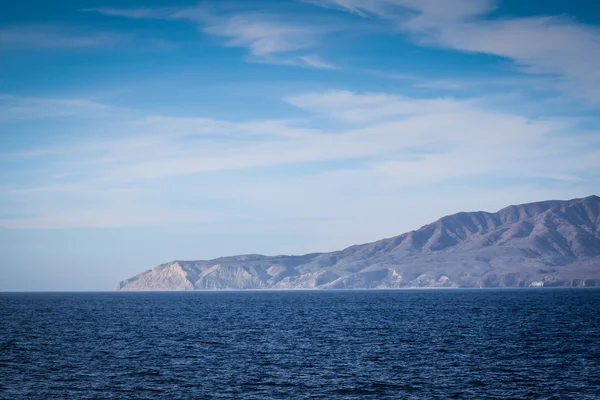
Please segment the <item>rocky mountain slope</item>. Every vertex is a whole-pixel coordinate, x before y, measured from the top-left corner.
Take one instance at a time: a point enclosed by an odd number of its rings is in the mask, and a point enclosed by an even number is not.
[[[249,255],[226,257],[205,261],[177,261],[160,265],[118,284],[117,290],[195,290],[218,289],[349,289],[427,287],[514,287],[537,286],[600,286],[600,196],[592,196],[585,198],[566,201],[546,201],[507,207],[495,213],[481,212],[464,212],[444,217],[415,231],[371,243],[353,246],[337,252],[308,254],[303,256],[275,256]]]

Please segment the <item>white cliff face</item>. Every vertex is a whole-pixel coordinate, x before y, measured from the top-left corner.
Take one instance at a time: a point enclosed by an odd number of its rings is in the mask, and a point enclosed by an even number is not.
[[[184,290],[194,290],[195,288],[188,277],[187,273],[177,261],[172,263],[164,264],[130,279],[119,283],[118,290],[175,290],[179,291]]]
[[[270,257],[258,255],[235,256],[206,261],[178,261],[157,266],[151,270],[119,283],[117,290],[201,290],[224,289],[346,289],[436,287],[600,286],[600,198],[595,195],[586,198],[567,201],[548,201],[507,207],[495,213],[475,212],[451,215],[409,233],[367,244],[353,246],[338,252],[300,256],[280,256]]]

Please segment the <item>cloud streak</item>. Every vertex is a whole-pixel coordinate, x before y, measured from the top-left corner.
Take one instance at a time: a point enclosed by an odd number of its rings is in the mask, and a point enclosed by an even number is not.
[[[335,69],[339,68],[313,52],[328,34],[344,29],[338,24],[326,23],[322,21],[311,22],[310,20],[295,18],[288,15],[261,12],[241,11],[198,6],[198,7],[175,9],[163,8],[121,9],[105,8],[85,10],[111,16],[139,19],[160,19],[176,21],[190,21],[198,24],[201,31],[211,36],[223,38],[226,46],[245,48],[249,53],[247,60],[251,62],[296,66],[320,69]]]
[[[37,49],[59,50],[62,49],[91,49],[112,48],[132,40],[130,35],[108,32],[90,32],[84,29],[80,29],[46,25],[20,25],[0,28],[0,48]]]
[[[490,54],[512,60],[521,71],[531,74],[554,74],[557,78],[555,84],[572,96],[600,105],[600,73],[597,67],[600,63],[600,32],[598,28],[586,25],[564,16],[552,16],[490,19],[486,16],[495,9],[495,2],[487,0],[454,0],[442,2],[431,0],[314,0],[310,2],[326,7],[337,8],[365,17],[372,17],[390,20],[403,32],[411,35],[417,43],[427,46],[437,46],[466,52]]]
[[[279,17],[255,13],[235,15],[221,19],[212,17],[204,19],[207,23],[203,29],[206,33],[227,38],[226,44],[230,46],[245,47],[249,49],[252,55],[259,56],[264,56],[269,54],[301,50],[313,47],[317,44],[317,39],[321,34],[326,33],[328,29],[313,27],[297,22],[287,21],[282,21]]]
[[[188,223],[203,223],[205,217],[223,212],[220,207],[210,206],[206,215],[195,214],[186,201],[197,201],[217,204],[225,200],[264,211],[266,206],[288,210],[301,204],[310,205],[303,215],[310,217],[339,216],[333,205],[350,196],[376,198],[450,182],[459,187],[464,180],[546,181],[585,184],[598,177],[589,175],[600,155],[593,135],[581,135],[578,141],[570,141],[569,134],[575,129],[571,123],[563,121],[525,118],[519,115],[488,110],[477,101],[435,97],[422,99],[399,94],[331,90],[287,96],[284,100],[308,114],[307,119],[234,122],[223,120],[161,116],[131,117],[129,121],[113,121],[112,137],[124,137],[120,140],[87,139],[55,148],[52,159],[46,161],[42,170],[21,170],[25,177],[23,184],[5,182],[0,189],[7,213],[37,216],[0,221],[0,228],[39,228],[77,226],[130,226],[145,221],[143,226],[182,224],[180,216],[189,211]],[[334,132],[309,127],[313,118],[326,119],[341,125]],[[29,158],[45,157],[44,149],[32,149]],[[229,209],[228,218],[235,218],[235,207]],[[318,192],[321,204],[309,198]],[[295,166],[301,166],[301,175],[293,174]],[[67,208],[74,218],[55,217],[65,215]],[[175,206],[182,214],[169,213]],[[131,211],[132,218],[119,219]]]
[[[85,116],[98,115],[112,111],[118,110],[118,108],[92,100],[86,99],[43,98],[33,97],[22,97],[5,94],[0,94],[0,120],[21,119],[36,119],[52,117],[62,117]]]

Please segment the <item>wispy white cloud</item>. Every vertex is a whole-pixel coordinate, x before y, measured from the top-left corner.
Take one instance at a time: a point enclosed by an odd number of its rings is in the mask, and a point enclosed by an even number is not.
[[[78,228],[102,228],[125,227],[159,227],[176,223],[184,223],[191,220],[197,222],[213,221],[219,216],[215,213],[187,212],[170,212],[163,210],[158,214],[153,209],[142,210],[135,208],[126,209],[119,208],[112,210],[103,210],[94,212],[74,210],[66,212],[54,213],[38,217],[7,219],[0,218],[0,228],[9,229],[55,229]]]
[[[369,17],[371,16],[389,19],[410,18],[406,14],[407,9],[426,14],[433,19],[438,21],[449,20],[456,20],[478,15],[493,10],[493,2],[489,0],[452,0],[442,3],[436,0],[304,0],[304,2],[310,3],[330,8],[336,8],[354,13],[363,17]]]
[[[164,8],[142,8],[122,9],[105,7],[107,8],[93,8],[80,10],[84,12],[93,12],[109,16],[115,16],[136,19],[162,19],[171,15],[177,11],[176,9]]]
[[[468,83],[456,80],[433,80],[417,83],[416,86],[425,88],[447,90],[458,90],[463,89],[468,85],[472,86],[473,84],[472,82]]]
[[[131,36],[124,34],[108,32],[91,32],[85,29],[80,29],[46,25],[20,25],[16,26],[9,26],[0,28],[0,48],[4,48],[63,49],[110,48],[126,43],[132,40]]]
[[[249,207],[258,215],[272,215],[279,209],[280,217],[291,216],[349,218],[362,200],[363,214],[373,204],[380,204],[380,199],[406,191],[432,190],[437,183],[454,182],[458,188],[465,179],[535,181],[541,179],[590,186],[589,175],[599,156],[594,136],[581,135],[576,142],[567,136],[575,127],[567,121],[524,118],[518,114],[490,111],[477,101],[448,98],[418,99],[403,95],[386,93],[358,93],[349,91],[333,90],[288,96],[285,101],[309,113],[309,119],[295,121],[273,120],[238,122],[223,120],[161,116],[132,117],[126,122],[112,123],[114,137],[124,136],[122,140],[85,139],[55,148],[52,160],[44,162],[44,169],[21,171],[29,177],[20,183],[5,182],[0,190],[4,202],[13,199],[12,206],[3,207],[8,213],[37,216],[0,221],[0,226],[16,228],[83,226],[148,226],[205,222],[212,214],[219,215],[225,210],[218,205],[222,200],[239,205],[226,208],[225,218],[235,219]],[[315,117],[344,122],[334,131],[302,127]],[[208,202],[213,205],[203,210],[208,214],[195,214],[188,201]],[[294,166],[303,166],[299,177],[292,173]],[[322,163],[334,163],[332,167],[311,168]],[[180,215],[168,211],[180,209]],[[28,157],[38,157],[33,150]]]
[[[248,61],[255,62],[306,67],[322,69],[336,69],[337,67],[321,58],[314,51],[328,34],[342,29],[341,25],[328,22],[307,20],[288,15],[260,12],[238,11],[227,8],[221,9],[217,7],[198,6],[196,7],[175,9],[164,8],[120,9],[104,8],[87,10],[110,16],[117,16],[138,19],[158,19],[191,21],[198,24],[201,31],[212,36],[224,38],[226,46],[246,48],[249,52]]]
[[[339,67],[324,60],[319,56],[315,54],[308,54],[306,55],[299,56],[299,60],[305,64],[309,67],[321,69],[339,69]]]
[[[131,121],[129,125],[140,127],[146,135],[151,132],[161,134],[168,133],[168,136],[172,138],[178,136],[199,136],[207,134],[218,134],[222,136],[237,135],[253,137],[269,135],[279,137],[297,138],[312,134],[318,131],[309,129],[294,127],[289,121],[283,120],[274,120],[239,122],[235,122],[218,120],[211,118],[187,117],[151,116],[147,116],[142,119]]]
[[[320,35],[331,29],[304,24],[300,22],[283,20],[279,17],[257,13],[248,14],[234,15],[223,18],[215,17],[205,18],[206,26],[202,29],[207,33],[228,38],[227,45],[248,48],[253,56],[262,56],[277,53],[301,50],[313,47],[317,44]]]
[[[273,54],[261,56],[250,56],[246,59],[251,62],[280,65],[294,66],[317,69],[327,69],[331,70],[340,69],[340,67],[324,60],[319,56],[314,54],[300,55],[283,54],[283,55]]]
[[[400,117],[404,117],[434,113],[439,114],[465,111],[468,106],[468,102],[461,102],[451,99],[437,98],[420,100],[408,97],[383,93],[368,93],[360,95],[350,91],[331,90],[324,93],[306,93],[287,97],[285,101],[299,108],[317,114],[328,115],[344,122],[356,123],[378,121],[389,118],[396,119]]]
[[[0,94],[0,120],[15,119],[32,119],[52,117],[65,117],[81,115],[88,116],[93,115],[97,115],[111,111],[115,111],[119,108],[88,99],[79,99],[23,97],[5,94]]]
[[[482,53],[494,55],[512,60],[523,72],[533,74],[554,74],[561,78],[555,84],[572,95],[600,105],[600,73],[597,67],[600,63],[600,29],[586,25],[564,16],[553,16],[487,19],[487,14],[495,9],[495,2],[488,0],[454,0],[442,2],[431,0],[312,0],[311,2],[327,7],[336,7],[366,17],[375,17],[393,21],[401,31],[411,34],[417,42],[427,46],[439,46],[467,52]]]
[[[383,71],[375,70],[368,70],[364,72],[366,72],[372,75],[378,76],[384,78],[401,81],[412,81],[417,79],[418,77],[414,75],[410,74],[396,73],[392,73]]]

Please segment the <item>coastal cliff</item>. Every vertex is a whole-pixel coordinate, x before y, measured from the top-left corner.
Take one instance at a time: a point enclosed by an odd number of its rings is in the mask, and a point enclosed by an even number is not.
[[[523,287],[560,286],[600,286],[600,196],[590,196],[585,198],[562,201],[546,201],[510,206],[493,213],[483,212],[464,212],[444,217],[417,230],[371,243],[352,246],[340,251],[293,256],[242,255],[203,261],[176,261],[164,264],[119,283],[116,290],[202,290],[225,289],[357,289],[431,287]]]

